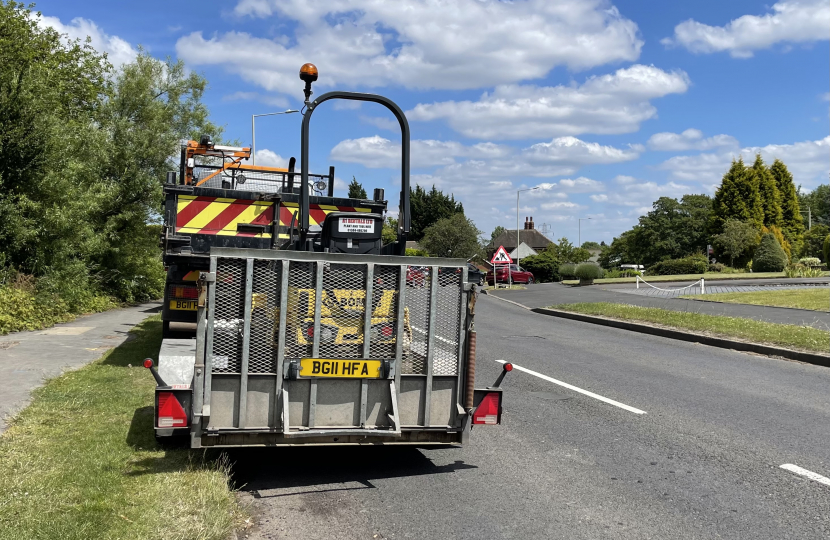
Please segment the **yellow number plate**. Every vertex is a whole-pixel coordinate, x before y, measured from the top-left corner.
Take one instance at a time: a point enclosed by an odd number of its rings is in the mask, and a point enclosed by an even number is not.
[[[333,359],[311,358],[304,358],[300,360],[301,369],[299,375],[303,377],[325,377],[348,378],[380,378],[381,360],[369,360],[357,359],[353,360]]]
[[[180,310],[197,311],[197,300],[171,300],[169,306],[170,310]]]

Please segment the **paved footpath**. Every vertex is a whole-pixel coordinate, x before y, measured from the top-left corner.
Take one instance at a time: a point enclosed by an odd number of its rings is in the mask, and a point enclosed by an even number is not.
[[[45,379],[59,375],[65,370],[78,368],[100,357],[106,350],[116,347],[127,340],[129,330],[149,316],[159,312],[162,306],[159,301],[80,317],[71,322],[62,324],[43,330],[8,334],[0,337],[0,433],[6,429],[6,418],[20,410],[28,403],[31,391],[42,384]]]
[[[528,308],[545,307],[558,304],[590,302],[609,302],[715,315],[746,318],[776,323],[809,326],[824,329],[830,329],[830,313],[817,311],[713,302],[707,302],[677,298],[629,294],[634,290],[634,284],[599,285],[580,287],[565,286],[559,283],[533,284],[525,290],[511,290],[489,291],[489,294],[513,301]],[[747,280],[728,285],[733,288],[739,286],[748,286]],[[679,284],[667,283],[660,286],[667,288],[676,288]],[[828,307],[830,307],[830,290],[828,290]],[[707,293],[711,288],[707,285]]]

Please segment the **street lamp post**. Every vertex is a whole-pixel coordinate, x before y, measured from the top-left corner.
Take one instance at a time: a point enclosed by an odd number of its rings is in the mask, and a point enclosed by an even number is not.
[[[589,220],[593,218],[588,217],[590,218],[578,218],[578,246],[576,247],[581,247],[581,221],[584,220]]]
[[[251,150],[252,164],[255,165],[255,117],[278,115],[294,113],[300,112],[298,110],[288,109],[287,110],[280,112],[257,114],[252,115],[252,145]]]
[[[808,230],[812,229],[811,228],[811,207],[808,206],[807,209],[806,213],[808,213]],[[799,212],[804,213],[806,212],[802,210]]]
[[[517,222],[517,236],[516,255],[516,259],[515,264],[518,266],[520,258],[520,253],[519,249],[520,245],[520,232],[519,225],[520,221],[519,214],[519,194],[522,192],[535,190],[540,188],[537,186],[535,187],[521,190],[517,190],[517,208],[516,212]],[[508,284],[512,281],[510,267],[508,266],[509,273],[508,274]]]

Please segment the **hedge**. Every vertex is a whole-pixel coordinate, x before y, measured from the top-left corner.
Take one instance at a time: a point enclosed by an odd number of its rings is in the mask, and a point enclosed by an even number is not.
[[[653,276],[658,275],[702,274],[708,270],[709,264],[705,256],[698,255],[677,259],[670,259],[659,262],[648,268],[647,275]]]

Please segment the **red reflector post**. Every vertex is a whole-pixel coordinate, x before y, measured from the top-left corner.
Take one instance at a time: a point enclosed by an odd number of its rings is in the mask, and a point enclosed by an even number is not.
[[[473,416],[473,424],[478,424],[495,425],[500,423],[501,396],[502,392],[489,392],[484,397],[476,409]]]
[[[184,410],[178,400],[172,392],[158,392],[158,414],[157,427],[161,428],[182,427],[187,426],[187,416]]]
[[[154,365],[154,363],[152,359],[150,358],[146,358],[143,362],[143,366],[148,369],[152,368]]]
[[[512,371],[513,369],[513,365],[510,363],[506,363],[503,365],[503,369],[508,372]]]

